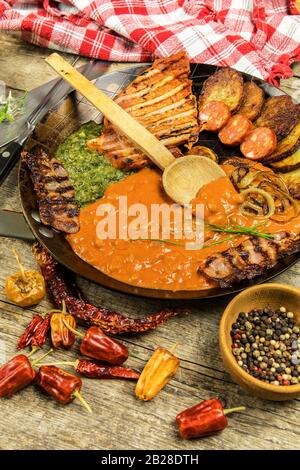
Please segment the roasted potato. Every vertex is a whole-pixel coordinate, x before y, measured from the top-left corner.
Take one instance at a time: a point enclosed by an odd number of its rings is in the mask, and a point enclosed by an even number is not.
[[[275,150],[270,156],[266,157],[263,161],[264,164],[270,164],[284,159],[289,156],[294,154],[300,147],[300,120],[291,131],[284,139],[280,141]]]
[[[300,167],[300,147],[295,153],[280,161],[270,164],[270,166],[274,171],[278,172],[287,173],[295,170]]]
[[[222,68],[209,77],[204,83],[199,99],[199,111],[207,103],[214,100],[223,102],[228,106],[231,112],[237,110],[241,103],[243,95],[243,79],[242,74],[235,70],[230,68]]]
[[[296,199],[300,199],[300,168],[288,173],[279,173],[282,179],[286,184],[289,190],[291,195]]]
[[[243,96],[240,108],[238,109],[238,113],[243,115],[249,119],[249,120],[254,121],[258,117],[261,112],[265,100],[264,97],[264,93],[262,89],[253,81],[249,81],[244,83],[243,90]]]
[[[280,140],[287,136],[300,119],[300,106],[294,102],[290,96],[286,95],[280,95],[282,96],[277,96],[267,99],[263,107],[260,117],[255,121],[254,126],[267,127],[274,131],[278,140]]]

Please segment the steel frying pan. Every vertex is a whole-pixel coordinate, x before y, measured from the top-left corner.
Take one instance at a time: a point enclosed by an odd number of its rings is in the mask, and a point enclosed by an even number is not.
[[[300,259],[300,253],[289,256],[283,259],[274,269],[266,271],[264,275],[249,281],[243,282],[232,288],[222,289],[218,287],[202,290],[189,290],[175,291],[136,287],[117,280],[96,269],[78,257],[72,250],[62,233],[42,225],[39,219],[36,200],[28,171],[25,165],[21,163],[19,171],[19,190],[24,216],[31,230],[36,238],[51,254],[60,263],[72,271],[102,286],[132,295],[164,299],[198,299],[211,298],[235,293],[251,285],[267,281],[284,271]],[[83,124],[91,120],[102,122],[103,116],[95,109],[80,95],[76,92],[72,92],[53,108],[36,128],[26,143],[25,148],[29,150],[38,145],[43,147],[52,154],[60,143]],[[129,83],[146,68],[146,65],[135,65],[116,72],[107,73],[96,80],[96,85],[113,98]],[[212,65],[195,64],[191,65],[191,76],[196,96],[201,89],[203,82],[218,68]],[[222,145],[214,134],[202,133],[199,143],[212,148],[221,158],[237,154],[236,148],[231,149]],[[255,80],[264,90],[267,95],[272,96],[284,94],[282,91],[254,77],[244,74],[245,78]]]

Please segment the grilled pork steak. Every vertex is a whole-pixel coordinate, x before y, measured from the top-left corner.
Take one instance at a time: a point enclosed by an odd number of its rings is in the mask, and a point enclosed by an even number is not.
[[[22,152],[21,157],[29,169],[31,178],[37,198],[39,208],[39,212],[42,223],[49,225],[56,229],[66,233],[76,233],[79,229],[79,210],[74,199],[75,191],[69,180],[68,172],[66,171],[58,160],[52,157],[48,156],[44,150],[40,148],[34,154],[24,151]]]
[[[180,52],[169,57],[155,60],[152,66],[128,85],[115,101],[153,134],[176,155],[178,151],[177,146],[181,144],[186,144],[190,147],[198,140],[199,128],[197,117],[197,108],[196,99],[192,92],[192,82],[189,78],[190,67],[188,58],[184,52]],[[126,138],[105,119],[104,124],[104,129],[101,136],[88,142],[89,148],[96,150],[100,153],[104,153],[111,161],[114,166],[125,170],[138,169],[145,167],[150,163],[149,159]]]
[[[285,256],[299,251],[300,247],[300,235],[295,235],[292,233],[283,231],[274,234],[274,239],[270,240],[257,237],[251,237],[243,242],[238,246],[208,257],[199,267],[199,274],[203,275],[207,278],[216,282],[222,287],[229,287],[243,280],[250,279],[263,273],[267,270],[275,266],[279,260]]]

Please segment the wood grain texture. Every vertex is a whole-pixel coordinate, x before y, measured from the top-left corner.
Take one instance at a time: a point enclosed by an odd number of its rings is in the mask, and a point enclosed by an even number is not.
[[[268,402],[255,398],[233,383],[223,368],[218,347],[218,327],[220,316],[230,298],[225,298],[212,301],[195,301],[190,303],[191,314],[173,319],[158,330],[144,335],[124,338],[133,357],[129,358],[128,365],[141,368],[157,344],[169,348],[178,341],[178,354],[182,361],[179,372],[164,390],[150,403],[139,402],[134,396],[134,383],[122,381],[99,381],[85,379],[82,393],[92,406],[94,412],[91,416],[76,402],[68,406],[62,407],[33,386],[6,400],[1,400],[0,441],[1,449],[216,449],[300,449],[300,432],[299,427],[300,399],[284,403]],[[29,243],[0,238],[0,363],[15,355],[16,340],[34,312],[45,312],[53,306],[49,298],[44,299],[37,307],[23,310],[9,303],[3,293],[5,279],[17,269],[11,250],[13,246],[17,247],[27,269],[36,267]],[[0,79],[5,79],[9,85],[17,89],[33,88],[54,77],[42,61],[49,51],[22,43],[15,35],[2,34],[0,36]],[[174,421],[176,414],[183,409],[209,397],[218,395],[230,406],[246,405],[246,411],[230,417],[230,426],[220,434],[202,440],[184,441],[178,437]],[[136,318],[154,311],[166,304],[162,301],[139,299],[109,291],[78,277],[78,283],[91,301],[120,311]],[[0,208],[20,211],[20,206],[17,185],[17,170],[15,169],[0,188]],[[276,278],[276,282],[287,283],[300,288],[300,262]],[[78,342],[76,347],[67,352],[55,352],[52,359],[69,360],[78,354]]]

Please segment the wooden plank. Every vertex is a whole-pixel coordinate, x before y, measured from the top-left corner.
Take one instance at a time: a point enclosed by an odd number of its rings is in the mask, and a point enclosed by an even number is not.
[[[179,372],[170,383],[151,403],[140,403],[134,396],[134,384],[130,382],[84,380],[83,394],[94,410],[91,416],[76,402],[68,406],[61,406],[32,386],[8,400],[1,400],[0,449],[180,449],[184,450],[203,449],[300,449],[300,435],[299,426],[300,400],[283,403],[267,402],[251,396],[234,383],[223,368],[218,350],[218,330],[219,318],[230,298],[221,298],[213,301],[198,301],[188,303],[192,314],[173,319],[156,331],[139,336],[123,338],[134,357],[129,357],[128,364],[140,369],[157,344],[170,348],[175,342],[179,343],[178,354],[182,361]],[[35,308],[21,309],[13,305],[6,299],[3,291],[6,277],[18,270],[11,252],[13,246],[17,247],[27,269],[37,269],[30,243],[0,238],[0,363],[14,355],[16,340],[35,311],[43,313],[54,306],[48,296]],[[174,421],[176,414],[185,408],[213,395],[218,395],[230,406],[243,404],[247,407],[246,411],[231,417],[229,427],[220,434],[199,441],[183,441],[178,436]],[[6,67],[6,82],[18,89],[28,88],[33,80],[36,87],[52,77],[42,64],[49,51],[22,43],[14,34],[10,36],[2,33],[0,37],[0,79]],[[107,290],[79,277],[78,284],[92,302],[116,309],[133,317],[141,317],[162,307],[165,301],[140,299]],[[17,169],[15,169],[0,188],[0,208],[20,211],[20,205],[17,187]],[[277,282],[292,284],[300,288],[300,262],[276,278]],[[78,355],[78,342],[69,352],[57,351],[52,355],[55,360],[70,360]],[[23,73],[31,59],[30,77]],[[21,72],[16,73],[16,62]]]
[[[41,85],[57,76],[50,68],[45,65],[44,60],[51,53],[48,49],[44,49],[24,42],[19,39],[18,33],[6,33],[0,32],[0,79],[5,81],[9,87],[24,90],[30,90]],[[65,53],[63,55],[67,60],[71,62],[75,59],[75,55]],[[86,58],[79,58],[78,66],[87,62]]]

